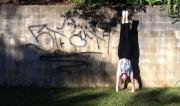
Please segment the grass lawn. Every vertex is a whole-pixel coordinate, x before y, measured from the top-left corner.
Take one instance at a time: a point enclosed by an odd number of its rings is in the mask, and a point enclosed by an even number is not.
[[[115,89],[109,88],[86,89],[47,89],[23,88],[25,89],[19,88],[8,88],[10,89],[1,88],[0,91],[0,106],[180,106],[180,88],[145,88],[134,93],[127,92],[129,91],[127,90],[123,90],[117,93],[116,94]]]

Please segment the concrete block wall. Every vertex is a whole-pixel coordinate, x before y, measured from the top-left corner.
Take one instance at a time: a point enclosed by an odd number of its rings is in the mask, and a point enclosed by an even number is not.
[[[52,5],[50,6],[20,6],[6,5],[0,7],[0,86],[25,86],[48,87],[114,87],[115,85],[116,68],[118,62],[117,49],[119,41],[119,37],[120,25],[114,28],[116,30],[109,33],[107,33],[103,30],[99,28],[96,28],[96,32],[93,32],[92,27],[89,25],[87,20],[76,18],[78,17],[73,17],[73,19],[67,19],[61,16],[65,12],[73,7],[59,6]],[[139,21],[138,28],[138,38],[140,55],[139,60],[140,73],[142,80],[143,86],[150,87],[160,87],[179,86],[180,76],[180,21],[172,25],[173,19],[169,18],[168,16],[166,7],[154,6],[156,7],[146,7],[146,12],[137,12],[132,19]]]
[[[168,17],[168,11],[166,6],[156,6],[152,7],[147,7],[147,13],[142,13],[140,12],[134,16],[140,20],[140,23],[138,29],[138,34],[140,50],[140,60],[139,64],[141,71],[141,76],[143,80],[143,82],[150,82],[148,83],[144,83],[144,86],[156,87],[179,86],[179,81],[180,75],[178,74],[180,69],[179,66],[180,66],[179,59],[179,42],[180,22],[174,23],[174,19]]]

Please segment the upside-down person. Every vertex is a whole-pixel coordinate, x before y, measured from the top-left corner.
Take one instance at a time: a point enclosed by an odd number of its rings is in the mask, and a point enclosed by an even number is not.
[[[123,81],[125,82],[128,78],[129,77],[132,84],[131,88],[131,92],[134,92],[135,91],[134,82],[133,70],[132,69],[130,59],[131,61],[131,51],[132,47],[131,38],[132,35],[130,33],[130,25],[128,19],[129,13],[127,9],[122,11],[122,21],[120,35],[120,39],[118,49],[118,53],[119,59],[116,75],[116,92],[120,91],[119,90],[119,83],[121,84],[122,80]]]

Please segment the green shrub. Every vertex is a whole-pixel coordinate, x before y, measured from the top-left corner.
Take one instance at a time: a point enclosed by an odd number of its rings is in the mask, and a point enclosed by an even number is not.
[[[149,6],[158,5],[168,5],[169,9],[169,16],[172,17],[180,17],[180,0],[69,0],[70,2],[80,5],[88,5],[89,7],[93,7],[106,4],[118,5],[125,6],[140,5],[151,5]]]
[[[180,0],[167,0],[167,4],[169,8],[169,16],[173,18],[180,17]]]

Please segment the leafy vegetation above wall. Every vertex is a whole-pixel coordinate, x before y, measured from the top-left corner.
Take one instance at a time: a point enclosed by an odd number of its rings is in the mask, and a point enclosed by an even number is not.
[[[175,18],[179,18],[180,16],[180,0],[168,0],[169,12],[170,17]]]
[[[169,16],[173,18],[179,18],[180,16],[180,0],[0,0],[0,4],[15,4],[22,5],[20,4],[31,5],[44,5],[59,4],[63,4],[70,5],[68,4],[83,5],[88,5],[90,7],[95,7],[101,5],[117,5],[115,6],[121,5],[122,7],[122,5],[126,6],[141,5],[151,5],[149,6],[158,5],[168,5],[169,7]]]
[[[169,16],[173,18],[177,18],[180,17],[180,0],[118,0],[120,1],[114,0],[70,0],[68,1],[79,5],[88,5],[92,7],[99,5],[109,4],[114,5],[122,5],[126,6],[139,5],[151,5],[149,6],[158,5],[168,5],[169,9]]]

